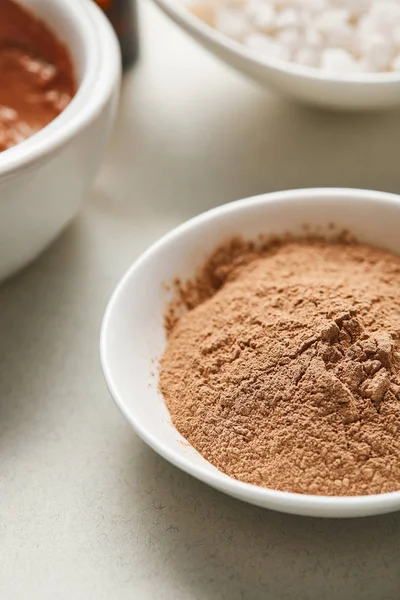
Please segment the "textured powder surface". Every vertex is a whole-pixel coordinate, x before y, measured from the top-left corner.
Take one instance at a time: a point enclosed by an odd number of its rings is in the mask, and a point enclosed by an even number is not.
[[[160,386],[175,427],[204,457],[222,471],[239,480],[275,489],[303,493],[334,495],[360,495],[400,490],[400,258],[387,252],[363,245],[317,241],[297,241],[276,243],[258,252],[238,241],[233,241],[213,254],[195,281],[182,287],[180,301],[186,305],[185,313],[177,316],[172,310],[168,320],[168,341],[160,370]]]

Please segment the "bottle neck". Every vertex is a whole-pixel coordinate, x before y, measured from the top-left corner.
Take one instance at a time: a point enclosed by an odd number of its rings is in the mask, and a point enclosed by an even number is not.
[[[136,61],[138,54],[138,37],[137,14],[136,0],[94,0],[103,10],[109,19],[114,28],[119,40],[121,49],[123,66],[126,69]]]

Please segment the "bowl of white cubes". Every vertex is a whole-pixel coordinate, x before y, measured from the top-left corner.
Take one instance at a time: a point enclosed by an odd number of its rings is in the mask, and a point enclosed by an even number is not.
[[[156,0],[160,7],[182,28],[216,56],[255,80],[301,102],[334,109],[355,110],[385,109],[400,106],[400,0]]]

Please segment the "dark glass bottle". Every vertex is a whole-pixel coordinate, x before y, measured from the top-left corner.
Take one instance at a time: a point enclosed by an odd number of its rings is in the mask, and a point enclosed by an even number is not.
[[[95,0],[108,17],[116,32],[120,43],[122,54],[123,67],[126,68],[130,66],[136,61],[138,54],[138,36],[137,9],[136,0]]]

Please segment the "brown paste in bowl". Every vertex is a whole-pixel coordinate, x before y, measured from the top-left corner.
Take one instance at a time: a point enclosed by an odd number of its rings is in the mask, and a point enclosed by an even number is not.
[[[67,49],[46,24],[13,0],[0,0],[0,151],[4,151],[29,137],[47,125],[64,110],[76,92],[76,85],[72,62]]]

